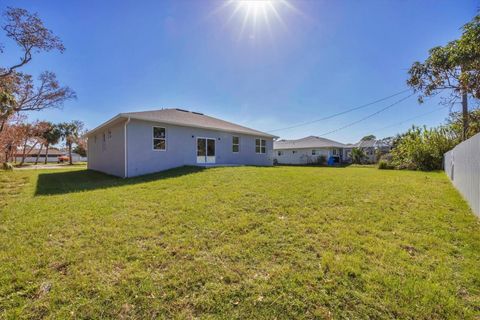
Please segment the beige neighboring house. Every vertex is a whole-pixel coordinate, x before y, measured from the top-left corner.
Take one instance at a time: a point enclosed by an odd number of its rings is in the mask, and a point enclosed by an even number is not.
[[[328,161],[330,160],[337,164],[344,162],[344,149],[346,145],[342,143],[328,139],[315,136],[309,136],[304,138],[293,140],[285,140],[285,139],[274,141],[274,158],[277,164],[312,164],[319,163],[319,160],[323,158],[323,160]]]

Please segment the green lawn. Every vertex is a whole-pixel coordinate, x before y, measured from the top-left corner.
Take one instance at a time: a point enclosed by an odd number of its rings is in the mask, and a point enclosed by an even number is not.
[[[0,173],[0,318],[219,318],[284,319],[341,318],[480,319],[480,224],[443,173],[384,171],[368,168],[274,167],[226,167],[213,169],[183,168],[159,174],[124,180],[78,168],[50,170],[29,170]]]

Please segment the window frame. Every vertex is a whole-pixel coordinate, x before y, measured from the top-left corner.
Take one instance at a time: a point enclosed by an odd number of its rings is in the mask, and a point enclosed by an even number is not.
[[[255,138],[255,153],[258,154],[266,154],[266,139],[259,138]],[[257,141],[259,141],[259,152],[257,152]],[[262,152],[262,148],[264,148],[264,152]],[[262,144],[262,140],[263,142],[263,147]]]
[[[152,138],[152,144],[151,146],[153,151],[163,152],[167,151],[167,129],[166,127],[158,126],[152,126],[152,132],[151,130]],[[165,132],[164,138],[155,138],[154,133],[155,128],[159,128],[164,130]],[[155,149],[155,145],[154,141],[156,140],[164,140],[165,144],[165,148],[163,149]]]
[[[316,153],[316,149],[312,149],[311,155],[313,156],[318,155]]]
[[[240,136],[232,136],[232,153],[239,153],[240,151]],[[237,146],[237,151],[234,151],[234,147]],[[237,143],[234,142],[234,139],[237,138]]]

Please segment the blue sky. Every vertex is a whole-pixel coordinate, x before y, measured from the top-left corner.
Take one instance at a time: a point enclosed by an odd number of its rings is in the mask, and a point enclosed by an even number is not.
[[[406,88],[407,70],[413,61],[425,59],[429,48],[443,44],[460,36],[460,27],[474,16],[479,5],[478,1],[441,0],[357,1],[288,1],[294,8],[279,3],[275,4],[278,16],[268,9],[267,21],[263,15],[258,16],[256,26],[251,15],[244,25],[245,9],[235,10],[235,5],[225,6],[225,1],[214,0],[130,1],[101,0],[48,1],[2,0],[0,9],[10,6],[21,7],[38,13],[48,27],[61,37],[67,49],[64,54],[48,53],[37,55],[24,70],[36,75],[45,69],[55,71],[61,82],[70,86],[77,92],[78,100],[67,102],[62,110],[51,110],[30,114],[30,120],[45,119],[52,121],[83,120],[90,129],[120,112],[179,107],[200,112],[261,130],[268,131],[327,116],[398,92]],[[344,142],[354,142],[371,133],[381,137],[397,134],[414,124],[437,125],[449,114],[447,108],[397,126],[392,125],[439,108],[436,98],[420,106],[413,97],[363,122],[325,137]],[[274,133],[284,138],[298,138],[309,135],[318,135],[344,126],[377,111],[402,97],[398,96],[390,100],[325,121]],[[6,48],[1,64],[16,62],[20,54],[12,43],[1,34],[0,41]]]

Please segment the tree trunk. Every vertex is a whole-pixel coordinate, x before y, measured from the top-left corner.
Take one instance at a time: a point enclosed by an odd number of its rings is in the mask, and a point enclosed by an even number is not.
[[[466,140],[467,139],[468,131],[469,114],[468,113],[468,98],[467,93],[463,93],[462,96],[462,106],[463,124],[463,128],[462,141]]]
[[[47,142],[46,147],[46,152],[45,157],[44,164],[47,164],[48,160],[48,153],[49,149],[49,145]]]
[[[68,146],[69,152],[69,164],[71,165],[73,164],[72,159],[72,145],[70,142]]]
[[[26,149],[27,141],[26,139],[23,145],[22,157],[21,160],[20,165],[21,167],[24,163],[26,155]]]
[[[38,163],[39,157],[43,148],[43,144],[41,144],[38,152],[36,157],[35,164],[36,166]]]

